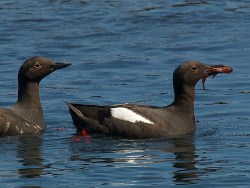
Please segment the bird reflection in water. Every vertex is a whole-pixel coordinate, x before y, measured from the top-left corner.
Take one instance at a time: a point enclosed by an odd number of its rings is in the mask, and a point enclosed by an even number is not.
[[[40,150],[42,142],[42,139],[40,135],[36,135],[32,136],[33,135],[29,135],[27,136],[20,136],[19,141],[17,156],[22,167],[18,169],[19,174],[21,179],[22,178],[36,178],[41,176],[43,169],[42,165],[41,152]]]
[[[173,182],[178,185],[191,184],[200,179],[202,175],[208,173],[208,170],[204,169],[200,169],[199,161],[205,158],[197,155],[193,135],[184,138],[172,139],[154,139],[138,140],[120,139],[97,137],[93,136],[90,140],[87,145],[84,139],[76,142],[72,142],[71,150],[72,154],[69,160],[76,162],[86,170],[91,166],[98,163],[102,166],[104,172],[114,169],[124,169],[120,173],[125,170],[138,168],[138,170],[132,172],[131,177],[137,181],[145,180],[144,175],[147,180],[151,179],[155,181],[159,178],[159,180],[171,178]],[[155,170],[163,176],[161,177],[155,177],[154,172]],[[108,175],[112,176],[112,173]],[[117,171],[116,175],[119,174]]]

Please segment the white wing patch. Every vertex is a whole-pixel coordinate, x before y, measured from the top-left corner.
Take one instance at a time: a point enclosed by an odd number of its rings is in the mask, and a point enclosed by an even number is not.
[[[133,123],[138,122],[142,122],[150,124],[152,124],[154,123],[144,117],[134,112],[133,111],[123,107],[118,107],[116,108],[111,108],[111,115],[115,118],[122,120],[128,121]]]

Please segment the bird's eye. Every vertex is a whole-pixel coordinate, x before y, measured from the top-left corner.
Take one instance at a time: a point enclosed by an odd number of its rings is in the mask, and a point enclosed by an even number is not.
[[[193,66],[192,69],[193,71],[197,71],[197,67],[195,66]]]
[[[37,69],[41,67],[40,63],[36,63],[33,67],[33,68]]]

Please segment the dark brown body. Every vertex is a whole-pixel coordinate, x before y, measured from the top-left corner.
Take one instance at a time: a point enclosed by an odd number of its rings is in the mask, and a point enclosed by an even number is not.
[[[68,104],[72,118],[78,132],[86,130],[90,133],[99,133],[109,135],[138,138],[157,138],[161,137],[174,138],[181,137],[194,132],[196,127],[195,124],[194,105],[195,93],[195,84],[201,79],[206,78],[210,75],[213,75],[217,73],[224,73],[221,71],[229,69],[222,69],[222,66],[209,66],[199,62],[190,61],[183,64],[176,68],[173,74],[173,83],[175,95],[174,102],[166,107],[155,107],[143,105],[129,104],[106,106],[101,106],[78,104],[72,103]],[[138,121],[132,121],[131,118],[119,113],[119,109],[127,111],[129,115],[127,116],[133,116],[138,117]],[[117,115],[111,114],[116,108]]]
[[[15,105],[8,109],[4,108],[0,109],[0,135],[10,135],[29,134],[33,134],[38,133],[44,131],[45,127],[43,111],[40,101],[39,86],[40,81],[45,77],[56,70],[62,68],[66,67],[70,65],[69,63],[55,63],[45,58],[41,57],[33,57],[24,62],[19,71],[18,78],[18,99]]]

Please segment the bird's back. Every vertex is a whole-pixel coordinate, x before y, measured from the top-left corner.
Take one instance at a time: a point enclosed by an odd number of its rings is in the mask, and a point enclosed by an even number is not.
[[[14,109],[16,108],[8,109],[2,109],[4,108],[0,109],[0,135],[12,135],[25,134],[38,133],[43,131],[44,129],[44,124],[37,121],[34,121],[28,117],[26,117],[21,113]]]

